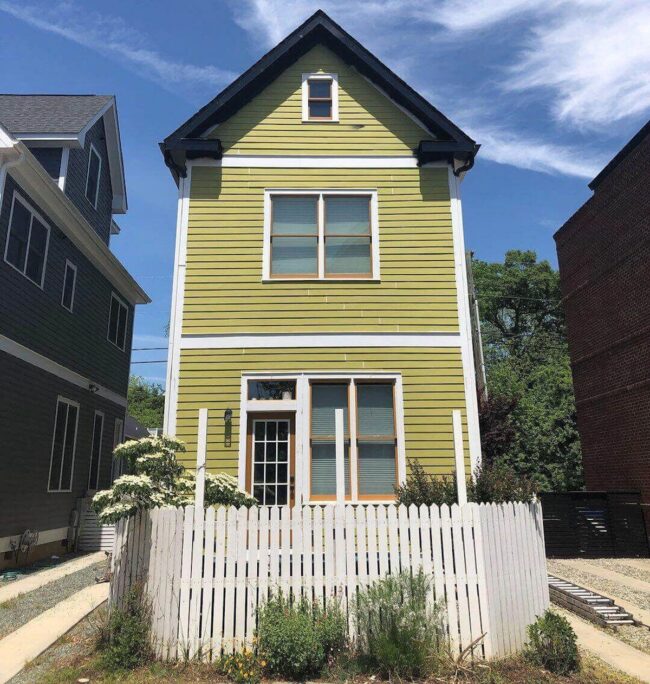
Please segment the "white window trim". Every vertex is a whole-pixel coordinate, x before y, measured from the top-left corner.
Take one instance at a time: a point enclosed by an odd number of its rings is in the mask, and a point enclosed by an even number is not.
[[[283,188],[279,189],[265,189],[264,193],[263,265],[262,282],[287,282],[318,281],[335,282],[339,281],[352,282],[371,282],[380,280],[379,216],[378,207],[378,193],[376,189],[290,189]],[[272,197],[282,195],[318,195],[318,275],[309,277],[291,278],[271,276],[271,233]],[[370,277],[363,278],[342,276],[338,277],[325,277],[324,266],[325,259],[324,246],[324,225],[323,218],[324,204],[323,195],[370,196],[371,261],[372,273]]]
[[[63,285],[62,290],[61,301],[61,305],[67,310],[71,313],[73,313],[76,290],[77,278],[77,266],[67,259],[66,260],[64,271]],[[65,288],[66,277],[68,268],[72,269],[74,273],[70,307],[68,307],[64,304]]]
[[[42,290],[44,289],[44,283],[49,251],[49,243],[51,230],[48,222],[44,220],[40,213],[33,208],[20,194],[14,191],[12,201],[6,240],[4,256],[4,261],[13,269]],[[9,235],[10,237],[13,218],[14,208],[17,199],[31,214],[27,247],[27,254],[25,260],[25,270],[18,269],[15,265],[8,261]],[[32,222],[35,217],[46,229],[47,234],[42,274],[40,283],[33,280],[26,274],[27,262],[31,240]]]
[[[240,487],[246,488],[247,433],[248,417],[249,413],[262,412],[295,412],[295,501],[296,505],[309,503],[310,487],[309,457],[310,441],[310,401],[309,382],[316,380],[346,380],[353,384],[359,380],[383,380],[394,382],[397,452],[397,477],[400,484],[406,482],[406,464],[402,373],[387,372],[383,373],[355,371],[301,371],[293,373],[259,372],[242,374],[240,401],[240,422],[238,479]],[[248,380],[296,380],[296,401],[264,401],[248,399]],[[352,476],[351,503],[358,503],[359,499],[355,480],[356,476]],[[351,465],[356,464],[356,444],[351,442]],[[386,503],[386,499],[370,500],[363,498],[363,504]],[[337,501],[324,501],[319,500],[317,504],[335,504]]]
[[[102,159],[94,144],[91,143],[88,158],[87,174],[85,188],[85,198],[92,204],[93,208],[97,209],[97,204],[102,171]],[[93,153],[97,156],[99,163],[97,179],[97,185],[96,185],[94,201],[88,197],[88,188],[90,167]]]
[[[128,335],[129,313],[129,308],[125,301],[114,292],[111,292],[111,300],[109,308],[109,312],[107,326],[107,340],[115,347],[124,352],[126,348],[126,343]],[[110,339],[110,323],[112,304],[113,298],[122,306],[126,309],[126,315],[124,337],[124,346],[120,347],[117,343]],[[119,316],[118,321],[119,323]]]
[[[113,441],[112,450],[114,451],[117,446],[123,442],[124,432],[124,420],[121,418],[115,418],[113,433]],[[116,478],[124,474],[121,472],[123,465],[120,458],[119,460],[112,457],[111,478],[111,482],[114,482]],[[116,473],[119,466],[120,473]]]
[[[48,485],[47,489],[48,493],[63,493],[72,491],[72,484],[74,481],[74,470],[78,432],[78,428],[80,409],[79,403],[62,396],[58,395],[56,404],[55,419],[52,430],[50,465],[48,473]],[[74,439],[72,453],[72,458],[69,488],[65,489],[60,488],[62,484],[61,480],[64,462],[63,459],[66,454],[62,453],[61,470],[59,477],[59,489],[51,489],[49,485],[51,479],[53,460],[54,445],[59,408],[59,404],[65,404],[69,406],[75,406],[77,410]],[[66,424],[63,437],[63,441],[64,449],[67,436],[67,415],[66,418]]]
[[[302,73],[302,85],[301,89],[302,101],[302,121],[306,123],[321,124],[338,123],[339,121],[338,73],[322,73]],[[332,84],[331,88],[332,104],[332,115],[331,119],[310,119],[308,102],[309,96],[308,80],[331,80]]]
[[[105,414],[101,411],[95,410],[93,415],[92,428],[92,435],[90,457],[89,463],[88,486],[88,490],[97,490],[100,477],[101,458],[101,454],[103,443],[103,438],[105,423]],[[95,423],[98,416],[101,416],[102,423],[101,430],[99,437],[99,444],[97,468],[97,472],[94,487],[90,480],[92,469],[93,455],[95,444]]]

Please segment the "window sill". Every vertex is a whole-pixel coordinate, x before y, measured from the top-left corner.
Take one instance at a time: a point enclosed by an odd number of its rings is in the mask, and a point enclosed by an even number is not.
[[[382,282],[380,278],[369,278],[365,277],[361,278],[292,278],[287,278],[275,277],[273,278],[262,278],[262,283],[275,283],[279,282],[286,283],[339,283],[343,282],[348,283],[366,283],[371,282],[378,283]]]

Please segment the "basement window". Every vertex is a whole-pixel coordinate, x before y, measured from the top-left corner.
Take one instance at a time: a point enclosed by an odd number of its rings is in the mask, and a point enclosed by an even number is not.
[[[338,122],[339,118],[338,105],[338,74],[311,73],[302,75],[302,122]]]

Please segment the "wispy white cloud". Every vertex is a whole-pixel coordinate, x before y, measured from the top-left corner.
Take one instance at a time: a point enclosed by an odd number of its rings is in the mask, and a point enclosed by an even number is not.
[[[148,45],[148,37],[127,25],[121,18],[97,13],[70,1],[47,3],[28,3],[0,0],[0,10],[36,28],[62,37],[92,50],[109,56],[140,75],[167,88],[180,85],[222,87],[236,76],[231,72],[211,65],[199,66],[167,58]]]

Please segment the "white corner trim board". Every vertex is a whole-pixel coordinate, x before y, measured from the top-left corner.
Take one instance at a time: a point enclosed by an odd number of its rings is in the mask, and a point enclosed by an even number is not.
[[[226,335],[182,335],[179,340],[181,349],[213,349],[260,348],[373,347],[450,347],[454,348],[461,347],[462,341],[460,334],[446,333],[302,333],[279,334]]]
[[[127,404],[126,397],[121,395],[74,371],[38,353],[3,335],[0,335],[0,352],[4,352],[40,369],[50,373],[65,381],[88,390],[91,384],[97,387],[95,394],[125,408]]]
[[[394,168],[418,168],[417,159],[413,156],[328,156],[238,155],[226,155],[220,160],[201,159],[187,160],[188,169],[195,166],[204,167],[272,168],[314,168],[318,169],[333,168],[387,169]],[[447,162],[431,162],[421,165],[427,168],[448,168]]]
[[[472,343],[464,235],[459,180],[449,166],[448,177],[451,209],[455,267],[455,275],[458,305],[459,326],[461,343],[461,351],[465,390],[470,461],[472,472],[481,463],[481,450],[474,357],[472,350]]]
[[[178,191],[177,220],[174,268],[169,337],[165,407],[164,412],[164,434],[174,435],[176,430],[176,419],[178,399],[178,387],[180,371],[180,358],[183,306],[185,282],[187,253],[187,241],[192,167],[188,166],[187,177],[180,179]]]

